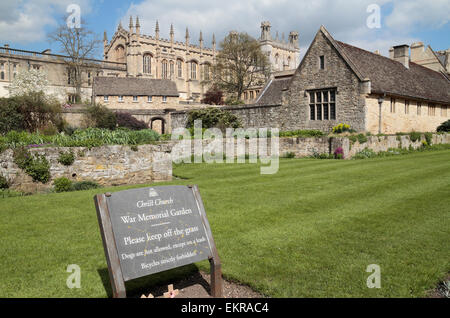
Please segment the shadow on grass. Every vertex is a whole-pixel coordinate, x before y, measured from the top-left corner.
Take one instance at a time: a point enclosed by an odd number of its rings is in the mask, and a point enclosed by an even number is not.
[[[133,298],[135,297],[139,297],[143,294],[147,295],[151,292],[155,297],[162,296],[167,291],[167,287],[169,284],[173,284],[175,289],[183,289],[198,284],[204,288],[209,295],[210,293],[210,285],[201,275],[198,268],[195,264],[191,264],[185,266],[143,277],[132,280],[125,283],[127,297]],[[105,290],[110,299],[112,296],[112,291],[108,269],[106,268],[102,268],[97,270]]]

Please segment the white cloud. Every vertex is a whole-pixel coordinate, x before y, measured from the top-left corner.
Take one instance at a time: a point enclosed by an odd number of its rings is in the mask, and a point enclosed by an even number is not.
[[[0,3],[0,39],[6,43],[10,41],[17,43],[26,43],[43,41],[46,37],[46,32],[45,28],[48,26],[54,26],[59,23],[58,18],[66,14],[66,9],[68,5],[74,3],[79,4],[83,13],[89,13],[91,9],[90,4],[90,0],[80,0],[76,1],[72,0],[2,0]]]
[[[450,22],[450,1],[446,0],[435,0],[431,1],[427,0],[417,0],[413,1],[399,1],[396,3],[392,12],[386,19],[386,23],[388,27],[398,29],[396,30],[406,32],[414,28],[439,28]]]

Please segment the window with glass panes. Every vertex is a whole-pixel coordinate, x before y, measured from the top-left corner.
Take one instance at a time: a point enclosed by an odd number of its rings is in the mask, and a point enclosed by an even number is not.
[[[310,104],[310,120],[336,120],[336,89],[328,89],[330,90],[311,91],[309,92]]]

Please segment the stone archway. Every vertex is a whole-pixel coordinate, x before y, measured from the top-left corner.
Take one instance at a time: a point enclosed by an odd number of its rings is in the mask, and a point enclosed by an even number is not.
[[[165,134],[166,132],[166,121],[164,118],[160,117],[155,117],[150,119],[150,128],[160,134]]]

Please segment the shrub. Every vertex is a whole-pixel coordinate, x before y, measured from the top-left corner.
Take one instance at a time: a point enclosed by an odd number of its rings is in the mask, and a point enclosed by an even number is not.
[[[18,103],[19,107],[19,111],[23,118],[23,128],[28,131],[33,132],[37,131],[38,128],[52,126],[59,128],[63,125],[64,122],[61,115],[61,107],[58,101],[45,95],[42,91],[39,93],[31,93],[27,95],[15,97],[11,98],[13,103]]]
[[[437,132],[450,132],[450,120],[447,120],[447,121],[443,123],[439,126],[438,125]]]
[[[116,114],[112,111],[105,107],[101,105],[92,105],[87,108],[87,116],[90,124],[97,128],[101,128],[113,130],[117,128],[117,121]]]
[[[50,165],[48,161],[44,155],[35,154],[34,156],[29,153],[28,149],[22,147],[15,149],[14,154],[14,162],[23,170],[30,176],[32,177],[35,182],[47,183],[50,178]]]
[[[202,128],[211,128],[215,127],[222,128],[241,128],[241,123],[237,116],[233,114],[229,111],[216,108],[206,108],[208,109],[194,110],[189,112],[188,119],[186,127],[190,128],[194,127],[194,120],[202,120]]]
[[[376,157],[377,155],[372,149],[366,148],[365,149],[359,152],[353,156],[353,159],[364,159]]]
[[[432,144],[432,140],[433,134],[430,132],[428,132],[424,134],[427,144],[431,146]]]
[[[115,117],[116,115],[117,125],[118,127],[122,127],[127,128],[133,130],[137,130],[148,129],[148,125],[143,121],[141,121],[136,118],[129,113],[125,112],[116,112]]]
[[[57,193],[66,192],[72,191],[73,187],[72,183],[69,179],[65,177],[61,177],[54,180],[54,188]]]
[[[242,101],[234,97],[230,97],[225,100],[225,104],[231,106],[243,105],[246,104]]]
[[[293,152],[288,152],[284,154],[283,157],[283,158],[292,159],[296,157],[295,153]]]
[[[87,190],[92,189],[96,189],[100,187],[96,182],[90,181],[79,181],[81,182],[77,182],[73,183],[73,189],[76,191]]]
[[[223,97],[223,92],[219,89],[217,87],[213,86],[205,93],[204,98],[202,101],[202,103],[212,105],[222,105],[224,104]]]
[[[342,147],[337,147],[339,148],[335,149],[334,154],[334,158],[337,159],[344,159],[344,151]]]
[[[75,159],[75,156],[73,152],[72,151],[64,152],[60,151],[59,154],[58,162],[66,166],[70,166],[74,163]]]
[[[17,99],[9,98],[0,98],[0,134],[5,134],[11,130],[15,130],[19,131],[25,129],[24,122],[24,118],[20,111],[19,104],[17,103]]]
[[[279,137],[321,137],[325,135],[322,131],[318,130],[297,130],[293,131],[284,131],[279,133]]]
[[[4,176],[0,175],[0,189],[8,189],[9,187],[9,183],[8,181]]]
[[[410,140],[413,142],[419,141],[421,138],[421,133],[417,132],[412,132],[408,135],[410,136]]]

